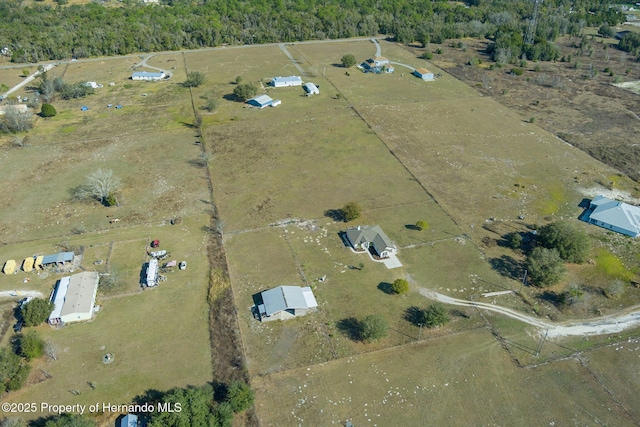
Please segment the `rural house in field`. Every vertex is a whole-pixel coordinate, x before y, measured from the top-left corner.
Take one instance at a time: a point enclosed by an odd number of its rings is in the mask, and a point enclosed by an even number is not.
[[[159,72],[152,72],[143,71],[139,72],[133,72],[131,79],[133,80],[152,81],[156,81],[164,79],[166,76],[164,72],[163,71]]]
[[[640,234],[640,207],[635,206],[601,196],[596,196],[590,203],[587,209],[581,218],[587,222],[619,233],[633,237],[638,237]]]
[[[413,73],[416,77],[420,78],[423,80],[434,80],[434,73],[425,68],[417,68]]]
[[[371,247],[380,258],[386,258],[397,253],[397,248],[383,231],[380,226],[366,226],[348,227],[346,231],[346,238],[354,250],[369,250]]]
[[[61,278],[49,300],[54,303],[54,309],[50,315],[48,321],[51,325],[68,323],[79,321],[90,320],[93,314],[99,279],[99,274],[96,272],[84,272],[74,275]]]
[[[283,87],[298,86],[302,86],[302,80],[300,76],[291,76],[287,77],[274,77],[271,81],[271,85],[274,87]]]
[[[305,315],[310,311],[315,310],[318,305],[314,295],[310,287],[284,286],[280,286],[263,292],[260,295],[262,303],[257,305],[257,310],[261,321],[281,320],[285,320]]]
[[[257,107],[261,109],[270,106],[275,107],[281,104],[281,100],[274,100],[266,95],[260,95],[246,101],[246,103],[252,106]]]

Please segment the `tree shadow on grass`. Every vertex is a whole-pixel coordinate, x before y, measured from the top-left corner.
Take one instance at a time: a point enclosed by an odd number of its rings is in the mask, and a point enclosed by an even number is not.
[[[395,294],[395,293],[392,287],[392,284],[387,282],[380,282],[377,287],[380,290],[385,293],[389,295],[391,295]]]
[[[336,324],[337,329],[343,334],[353,341],[361,341],[362,339],[360,322],[354,317],[351,317],[339,320]]]
[[[344,220],[344,214],[342,210],[343,209],[329,209],[324,212],[324,216],[332,219],[335,221],[339,222],[343,222]]]
[[[503,255],[498,258],[493,258],[489,260],[489,262],[493,269],[502,275],[516,280],[522,278],[523,268],[522,263],[521,263],[512,257],[507,255]]]
[[[403,318],[412,324],[417,326],[423,322],[423,310],[419,307],[415,306],[411,306],[405,310]]]
[[[545,302],[551,303],[552,304],[557,307],[559,307],[563,305],[564,301],[562,295],[560,295],[555,292],[547,290],[545,290],[545,291],[538,295],[537,298]]]
[[[187,160],[187,163],[191,166],[202,169],[207,167],[208,165],[207,160],[201,157],[199,158],[191,159]]]

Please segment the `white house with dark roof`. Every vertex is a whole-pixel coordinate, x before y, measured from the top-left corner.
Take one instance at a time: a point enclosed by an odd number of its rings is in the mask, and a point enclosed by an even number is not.
[[[257,306],[259,316],[261,321],[280,320],[285,320],[305,315],[310,311],[315,310],[318,305],[314,295],[310,287],[286,286],[280,286],[261,293],[262,303]]]
[[[597,196],[591,201],[585,214],[582,218],[589,223],[626,235],[637,238],[640,234],[640,207],[635,206],[601,196]]]
[[[383,231],[380,226],[376,225],[377,226],[366,226],[348,227],[346,231],[346,236],[350,244],[354,250],[369,250],[371,247],[380,258],[386,258],[397,253],[397,248]]]
[[[54,303],[54,309],[47,320],[51,324],[60,324],[87,320],[91,319],[93,314],[99,280],[99,274],[96,272],[83,272],[60,279],[49,300]]]
[[[274,77],[271,82],[273,87],[283,87],[298,86],[302,86],[303,82],[300,76],[290,76],[288,77]]]

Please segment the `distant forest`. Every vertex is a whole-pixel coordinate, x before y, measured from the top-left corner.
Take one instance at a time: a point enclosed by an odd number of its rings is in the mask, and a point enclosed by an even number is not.
[[[1,0],[0,5],[0,48],[7,47],[11,50],[11,61],[20,63],[67,59],[72,57],[107,56],[144,52],[201,48],[232,44],[256,44],[299,41],[315,39],[331,39],[385,34],[401,42],[440,43],[446,39],[481,36],[494,40],[493,49],[514,60],[524,54],[531,59],[553,59],[556,51],[553,41],[560,35],[568,34],[578,36],[585,26],[615,25],[624,21],[624,16],[606,0],[545,0],[540,5],[534,43],[524,43],[534,8],[534,0],[468,0],[464,3],[435,0],[165,0],[162,4],[150,6],[131,0],[89,3],[84,5],[64,5],[67,0],[59,0],[56,6],[40,4],[25,7],[20,0]]]

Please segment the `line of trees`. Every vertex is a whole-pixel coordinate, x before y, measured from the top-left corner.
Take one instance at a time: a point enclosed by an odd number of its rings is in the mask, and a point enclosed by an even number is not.
[[[40,4],[26,6],[19,0],[0,1],[0,37],[11,50],[11,59],[15,62],[34,62],[103,55],[120,55],[143,51],[191,49],[227,44],[253,44],[388,34],[393,36],[400,42],[440,43],[446,39],[483,36],[498,40],[503,37],[515,43],[509,43],[515,58],[524,45],[520,41],[532,14],[534,2],[529,0],[466,0],[467,4],[436,0],[363,0],[356,2],[343,2],[339,0],[322,0],[303,2],[295,0],[245,1],[198,0],[164,0],[164,7],[150,7],[126,0],[118,7],[106,7],[95,2],[83,5],[55,6]],[[535,38],[542,56],[550,48],[544,44],[563,34],[579,35],[584,26],[615,25],[625,19],[616,8],[610,8],[611,0],[546,0],[541,6]],[[536,55],[536,48],[526,55]]]

